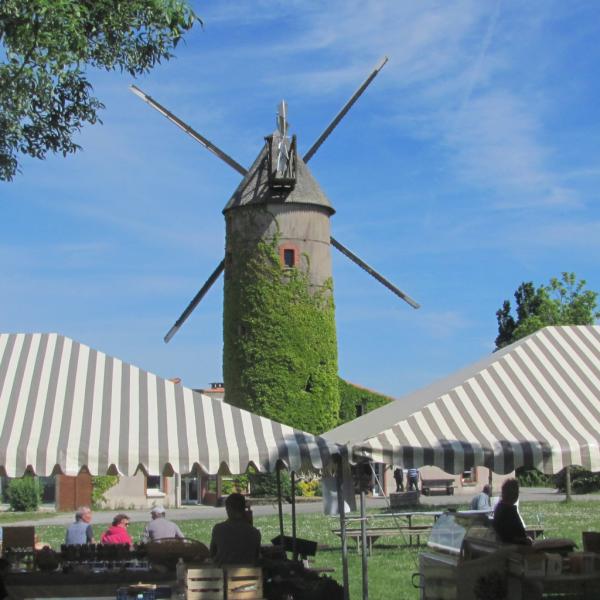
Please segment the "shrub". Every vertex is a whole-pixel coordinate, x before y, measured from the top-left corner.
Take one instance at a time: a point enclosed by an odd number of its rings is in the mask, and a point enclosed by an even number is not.
[[[300,481],[298,484],[298,494],[305,497],[322,497],[322,485],[321,480],[316,478],[309,481]]]
[[[277,486],[276,473],[253,473],[248,475],[250,483],[251,495],[255,497],[277,497]],[[281,470],[281,489],[282,497],[291,497],[291,478],[289,472]],[[296,494],[300,496],[299,487],[299,483],[297,480],[296,485]]]
[[[119,476],[106,475],[108,476],[96,476],[92,477],[92,508],[97,509],[101,508],[107,501],[106,497],[104,495],[108,490],[117,484],[119,480]]]
[[[521,487],[554,487],[554,477],[551,475],[547,475],[536,469],[526,469],[521,467],[516,470],[516,477]]]
[[[7,495],[11,510],[21,512],[28,512],[37,511],[41,501],[42,488],[38,479],[32,476],[24,476],[26,477],[11,480],[7,489]]]
[[[571,472],[571,482],[572,492],[576,494],[582,494],[600,490],[600,473],[593,473],[580,466],[572,466],[570,470]],[[563,469],[554,476],[555,486],[561,492],[566,492],[566,469]]]
[[[249,480],[248,475],[240,475],[232,477],[231,479],[223,479],[222,484],[222,494],[227,495],[235,492],[242,493],[246,493],[249,484]]]

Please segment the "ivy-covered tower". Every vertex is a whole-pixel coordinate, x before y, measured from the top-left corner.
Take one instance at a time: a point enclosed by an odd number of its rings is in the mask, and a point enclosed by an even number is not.
[[[301,159],[296,153],[296,140],[287,136],[286,104],[280,103],[276,132],[265,139],[265,145],[252,166],[247,169],[136,86],[130,86],[133,92],[244,177],[223,211],[226,222],[226,254],[164,338],[166,343],[174,336],[221,274],[225,273],[223,374],[227,402],[309,432],[318,433],[336,426],[340,417],[340,401],[330,248],[334,247],[399,297],[418,309],[417,303],[337,240],[330,235],[330,218],[334,210],[306,165],[389,60],[384,57]]]
[[[295,140],[285,137],[286,125],[282,123],[279,131],[266,138],[264,147],[224,209],[226,225],[223,374],[228,402],[310,432],[319,433],[336,425],[339,415],[339,389],[337,377],[337,349],[333,301],[330,244],[330,218],[334,211],[329,201],[301,158],[297,156]]]

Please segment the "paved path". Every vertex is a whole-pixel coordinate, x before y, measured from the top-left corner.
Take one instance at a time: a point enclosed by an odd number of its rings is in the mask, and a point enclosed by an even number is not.
[[[213,507],[194,505],[180,508],[167,510],[167,518],[174,520],[225,519],[225,509],[221,507]],[[550,502],[559,502],[565,500],[565,495],[549,488],[521,488],[521,501]],[[464,494],[449,496],[445,495],[421,497],[421,505],[434,507],[453,506],[467,503],[472,496]],[[69,513],[49,513],[49,517],[33,521],[20,521],[14,523],[21,525],[69,525],[73,520],[73,515]],[[297,503],[297,514],[322,513],[322,502]],[[255,516],[265,516],[277,514],[277,503],[266,505],[254,506],[252,510]],[[93,521],[96,525],[111,523],[113,516],[119,511],[95,511]],[[145,510],[126,511],[132,521],[146,521],[150,519],[149,511]],[[385,498],[367,498],[367,508],[384,510],[387,505]],[[581,501],[600,500],[600,494],[588,494],[580,496],[573,496],[574,501]],[[292,507],[288,504],[284,504],[284,513],[290,516]]]

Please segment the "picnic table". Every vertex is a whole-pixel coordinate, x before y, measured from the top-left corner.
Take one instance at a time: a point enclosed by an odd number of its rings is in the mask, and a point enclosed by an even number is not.
[[[381,537],[392,537],[400,535],[404,535],[408,536],[408,545],[413,547],[413,537],[417,546],[421,545],[421,537],[429,533],[434,523],[443,512],[441,511],[402,511],[404,512],[384,513],[371,515],[367,515],[366,521],[386,518],[401,519],[406,521],[405,525],[397,524],[393,526],[385,526],[381,527],[368,525],[366,529],[367,553],[372,553],[374,543]],[[347,538],[354,539],[357,545],[357,551],[362,550],[361,545],[362,533],[360,528],[353,527],[345,529]],[[416,517],[421,518],[425,517],[434,519],[429,523],[416,523],[412,520]],[[348,517],[346,522],[356,521],[360,521],[362,517]],[[332,529],[333,533],[341,537],[341,529]]]

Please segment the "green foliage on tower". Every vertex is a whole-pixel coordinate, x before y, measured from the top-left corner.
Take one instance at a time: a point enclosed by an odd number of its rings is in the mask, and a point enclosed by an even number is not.
[[[311,289],[309,275],[298,268],[287,268],[281,265],[278,254],[278,238],[251,244],[243,243],[228,248],[236,256],[227,267],[224,288],[224,346],[223,371],[228,403],[305,431],[317,434],[329,430],[338,424],[340,401],[337,371],[337,344],[331,279],[321,288]]]
[[[353,420],[362,414],[365,414],[392,401],[392,398],[364,388],[348,382],[339,377],[340,402],[339,425]]]

